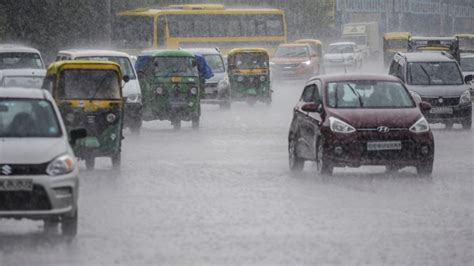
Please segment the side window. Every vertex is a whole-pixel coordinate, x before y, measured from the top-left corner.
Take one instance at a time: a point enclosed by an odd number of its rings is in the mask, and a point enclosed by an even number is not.
[[[398,66],[397,71],[395,75],[403,81],[405,82],[403,70],[403,66],[399,63],[397,64]]]
[[[322,89],[322,84],[320,80],[317,80],[315,83],[316,88],[315,90],[314,97],[313,97],[316,103],[321,103],[322,105],[322,94],[321,87]]]
[[[306,86],[302,94],[301,100],[305,102],[313,102],[314,100],[314,95],[316,90],[316,86],[313,84]]]
[[[394,60],[392,60],[389,70],[389,75],[397,76],[399,68],[400,68],[400,66],[398,62]]]

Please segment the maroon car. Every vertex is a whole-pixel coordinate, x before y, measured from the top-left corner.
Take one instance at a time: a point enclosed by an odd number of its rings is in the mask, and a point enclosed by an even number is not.
[[[432,133],[428,124],[421,111],[431,109],[430,104],[425,102],[417,104],[407,89],[397,78],[386,75],[378,75],[356,74],[350,75],[343,74],[321,76],[310,79],[306,84],[299,101],[295,107],[288,140],[289,162],[291,171],[302,171],[305,161],[316,161],[318,172],[322,174],[331,175],[335,167],[358,167],[362,165],[385,165],[388,171],[394,171],[407,166],[415,166],[419,175],[430,176],[433,168],[434,148],[434,142]]]

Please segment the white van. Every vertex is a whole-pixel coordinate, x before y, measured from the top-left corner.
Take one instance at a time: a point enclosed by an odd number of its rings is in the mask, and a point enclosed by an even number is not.
[[[46,69],[45,65],[40,53],[37,49],[32,48],[19,45],[9,44],[2,44],[0,47],[0,70],[9,69]]]

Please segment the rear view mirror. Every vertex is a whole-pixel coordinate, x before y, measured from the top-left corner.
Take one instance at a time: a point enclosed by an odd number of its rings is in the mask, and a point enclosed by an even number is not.
[[[130,77],[128,75],[124,75],[123,77],[123,81],[126,83],[130,81]]]
[[[87,137],[87,130],[83,128],[78,128],[80,129],[74,129],[70,131],[70,144],[73,145],[74,145],[77,140],[80,139]]]
[[[465,83],[468,84],[472,82],[474,77],[473,75],[466,75],[465,78]]]
[[[423,112],[429,112],[427,111],[431,110],[432,107],[430,103],[423,101],[422,100],[419,104],[420,110]]]
[[[316,103],[306,103],[308,104],[304,104],[301,108],[303,111],[308,112],[319,112],[321,107],[321,105]]]

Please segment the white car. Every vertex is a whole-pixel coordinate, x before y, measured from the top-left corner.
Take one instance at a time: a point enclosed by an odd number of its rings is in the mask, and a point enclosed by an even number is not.
[[[362,52],[354,42],[339,42],[335,43],[331,43],[325,53],[324,58],[324,63],[326,70],[333,68],[343,69],[347,71],[348,69],[354,70],[358,69],[362,67],[363,59]]]
[[[132,132],[139,133],[142,123],[142,97],[141,90],[134,65],[132,62],[132,57],[126,53],[118,51],[106,50],[80,49],[71,49],[69,50],[63,50],[58,53],[56,61],[71,60],[89,60],[110,61],[118,63],[122,70],[124,76],[128,76],[130,80],[124,84],[123,91],[123,95],[126,99],[125,108],[124,127],[129,127]]]
[[[68,139],[68,134],[64,125],[59,111],[51,95],[45,90],[17,88],[0,88],[0,218],[44,220],[45,229],[57,228],[60,223],[63,235],[70,239],[76,235],[78,215],[78,172],[77,163]],[[87,135],[84,129],[70,131],[71,141],[74,141]]]
[[[34,88],[39,89],[42,87],[43,81],[46,75],[46,70],[42,69],[6,69],[4,70],[0,70],[0,87],[13,87]]]
[[[465,77],[469,75],[474,75],[474,53],[462,53],[461,56],[461,67],[464,78]],[[470,81],[470,90],[471,100],[474,101],[474,81]]]
[[[0,47],[0,70],[7,69],[44,69],[46,68],[43,60],[39,51],[33,48],[18,45],[8,44],[2,44]]]

